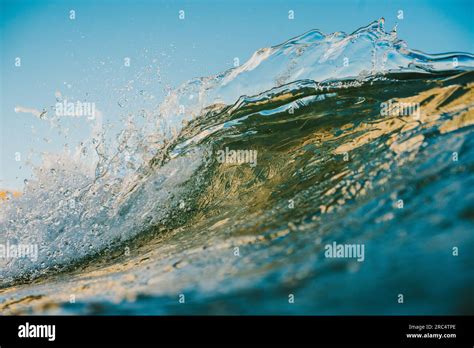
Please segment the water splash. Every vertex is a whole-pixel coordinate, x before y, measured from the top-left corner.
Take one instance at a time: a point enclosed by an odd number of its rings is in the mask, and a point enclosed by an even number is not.
[[[225,139],[256,135],[252,140],[259,147],[256,131],[249,125],[255,117],[270,117],[286,113],[290,108],[297,113],[310,107],[318,110],[316,119],[322,119],[340,104],[352,108],[351,92],[359,90],[372,93],[371,86],[388,87],[397,77],[416,74],[426,80],[471,71],[474,66],[474,56],[466,53],[426,54],[410,49],[396,37],[396,32],[386,33],[381,19],[349,34],[338,32],[326,35],[315,29],[276,46],[258,50],[245,64],[216,75],[192,80],[170,93],[155,113],[149,113],[150,121],[154,123],[159,119],[160,128],[137,127],[131,119],[117,138],[116,146],[108,148],[103,136],[96,131],[92,139],[86,139],[76,152],[44,156],[43,164],[35,169],[35,176],[26,187],[22,197],[2,203],[0,214],[0,242],[39,244],[39,262],[26,259],[0,259],[0,275],[3,286],[64,270],[118,249],[138,236],[160,228],[172,229],[184,223],[177,218],[183,215],[182,206],[188,207],[201,201],[205,187],[217,177],[230,175],[214,171],[216,163],[209,160],[209,152],[213,145],[222,143]],[[356,104],[373,111],[375,99],[388,100],[389,95],[375,94],[370,99],[361,92]],[[346,150],[332,149],[335,155],[357,148],[353,143],[363,144],[363,140],[351,139],[355,134],[344,130],[352,127],[347,125],[337,137],[350,137]],[[263,173],[263,179],[247,171],[244,175],[252,184],[279,176],[273,172]],[[334,204],[328,199],[318,203],[320,211],[330,212]],[[302,166],[294,170],[302,177],[316,175]],[[323,180],[327,185],[325,193],[334,191],[328,172]],[[310,139],[301,139],[303,143],[295,152],[302,154]],[[328,136],[321,132],[314,136],[320,144]],[[317,161],[304,164],[311,167],[325,164]],[[283,134],[276,123],[274,134]],[[357,191],[370,189],[354,184]],[[332,175],[345,175],[340,168]],[[159,139],[153,138],[153,132],[160,133]],[[267,146],[285,146],[276,142]],[[215,190],[223,195],[227,194],[225,190]],[[278,191],[286,185],[279,182]],[[365,133],[367,141],[368,129],[361,129]]]
[[[354,80],[362,81],[387,74],[404,73],[415,73],[430,74],[472,70],[474,66],[474,55],[466,53],[425,54],[419,51],[409,49],[404,41],[398,39],[395,30],[388,34],[384,29],[384,20],[383,18],[348,34],[337,32],[326,35],[317,30],[312,30],[278,45],[256,51],[248,61],[242,65],[216,75],[191,80],[172,92],[160,107],[160,112],[167,117],[168,122],[174,126],[180,125],[183,120],[187,121],[201,114],[204,108],[219,105],[230,105],[243,96],[254,96],[297,81],[308,80],[322,83],[331,81]]]

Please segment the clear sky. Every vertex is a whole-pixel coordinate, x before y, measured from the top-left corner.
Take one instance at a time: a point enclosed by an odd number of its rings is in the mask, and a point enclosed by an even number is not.
[[[398,22],[399,37],[407,42],[409,47],[432,53],[455,51],[474,52],[474,1],[470,0],[351,0],[276,1],[242,0],[203,1],[101,0],[12,1],[0,0],[0,72],[1,76],[0,119],[0,188],[21,189],[24,181],[30,174],[25,162],[29,152],[58,151],[66,143],[49,124],[29,113],[17,113],[14,108],[19,106],[41,110],[55,104],[55,92],[72,99],[94,101],[106,119],[110,121],[144,107],[155,107],[163,97],[163,89],[175,87],[194,77],[211,75],[232,67],[235,56],[243,63],[257,49],[274,45],[312,29],[319,29],[326,33],[337,31],[351,32],[381,17],[385,18],[388,31]],[[64,121],[70,129],[67,141],[72,148],[81,140],[90,125],[78,118]],[[141,91],[139,97],[128,89],[132,80],[134,89]],[[294,20],[287,19],[289,10],[294,10]],[[124,60],[130,57],[130,67],[124,67]],[[184,10],[185,20],[179,18],[179,10]],[[15,161],[16,152],[21,153],[21,161]],[[70,19],[70,10],[75,10],[75,19]],[[21,59],[21,66],[15,66],[17,56]],[[404,19],[396,18],[402,10]]]

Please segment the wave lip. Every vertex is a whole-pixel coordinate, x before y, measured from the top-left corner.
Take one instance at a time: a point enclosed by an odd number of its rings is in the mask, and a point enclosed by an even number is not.
[[[474,55],[469,53],[455,52],[439,54],[428,54],[408,48],[406,43],[398,38],[396,29],[386,33],[384,26],[384,19],[382,18],[349,34],[342,32],[324,34],[317,30],[312,30],[278,45],[257,50],[246,63],[216,75],[198,78],[188,81],[168,96],[160,107],[160,113],[166,116],[168,120],[176,120],[175,125],[180,125],[182,120],[187,120],[200,115],[203,109],[215,104],[232,105],[240,96],[253,96],[278,87],[300,80],[310,80],[319,82],[348,79],[363,79],[380,75],[399,73],[414,73],[431,74],[450,71],[455,72],[474,70]],[[184,113],[177,111],[185,109]]]

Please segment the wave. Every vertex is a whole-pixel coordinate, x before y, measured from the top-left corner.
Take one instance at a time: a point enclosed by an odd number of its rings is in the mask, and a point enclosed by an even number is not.
[[[314,255],[320,252],[322,240],[361,238],[370,241],[372,237],[369,226],[377,226],[394,219],[393,205],[402,197],[413,202],[434,193],[433,185],[449,180],[442,170],[459,177],[448,185],[467,185],[472,180],[461,173],[472,173],[473,155],[467,149],[466,162],[455,170],[449,167],[446,153],[461,152],[472,140],[472,89],[474,56],[467,53],[449,53],[430,55],[411,49],[392,32],[385,32],[383,18],[349,34],[338,32],[326,35],[315,29],[276,46],[257,50],[246,63],[217,75],[191,80],[172,92],[159,107],[155,118],[160,120],[160,129],[126,128],[122,131],[117,148],[105,149],[105,143],[99,136],[84,142],[94,157],[84,157],[85,145],[74,154],[47,154],[35,171],[34,179],[26,182],[23,196],[0,202],[0,243],[38,245],[38,259],[24,258],[0,259],[0,276],[3,288],[106,261],[123,265],[123,248],[146,251],[152,247],[160,250],[158,259],[195,254],[196,250],[262,243],[278,240],[296,231],[300,234],[285,251],[292,255],[299,247],[302,255]],[[254,266],[270,257],[274,269],[282,252],[275,243],[264,251],[256,248]],[[454,212],[445,207],[459,195],[452,191],[441,205],[451,213],[465,216],[473,196],[465,195]],[[416,117],[402,109],[394,110],[394,105],[415,105],[422,111]],[[440,207],[433,204],[427,216],[443,220],[448,213],[438,214]],[[249,151],[256,151],[257,166],[245,165]],[[242,162],[228,157],[219,159],[218,151],[242,155]],[[203,274],[194,267],[186,276],[190,279]],[[470,219],[461,219],[456,228],[463,231]],[[384,102],[390,112],[384,116],[380,112]],[[150,131],[161,136],[150,142]],[[429,226],[417,228],[417,233],[425,233]],[[416,188],[407,191],[407,180]],[[296,254],[293,262],[301,262]]]
[[[302,80],[322,82],[341,81],[348,79],[360,81],[386,74],[407,73],[433,74],[451,72],[469,71],[473,69],[473,55],[468,53],[459,53],[427,54],[408,48],[405,42],[397,38],[396,29],[387,34],[384,28],[383,18],[348,35],[340,31],[326,35],[317,30],[312,30],[278,45],[256,51],[248,61],[242,65],[213,76],[193,79],[175,90],[160,107],[161,112],[178,123],[200,115],[205,108],[216,105],[230,105],[243,96],[254,96],[290,83]]]

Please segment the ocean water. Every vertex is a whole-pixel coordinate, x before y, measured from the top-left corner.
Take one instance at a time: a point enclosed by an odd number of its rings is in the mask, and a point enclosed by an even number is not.
[[[193,79],[171,93],[141,124],[127,123],[112,146],[98,129],[71,154],[46,154],[33,179],[25,183],[23,195],[0,200],[0,244],[38,246],[37,257],[0,258],[0,310],[2,314],[224,314],[474,314],[474,158],[473,111],[474,55],[467,53],[427,54],[411,49],[393,32],[386,32],[381,19],[350,34],[310,31],[276,46],[258,50],[246,63],[217,75]],[[364,247],[358,257],[329,257],[326,250],[335,243]]]

